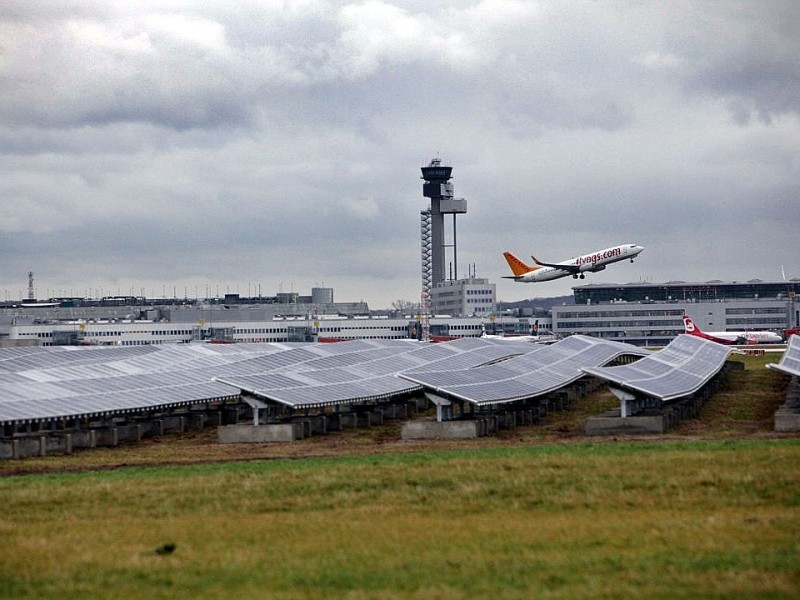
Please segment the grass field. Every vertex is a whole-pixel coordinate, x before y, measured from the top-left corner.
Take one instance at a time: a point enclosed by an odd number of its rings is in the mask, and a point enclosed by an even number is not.
[[[0,596],[10,598],[451,598],[632,598],[797,597],[800,581],[800,440],[764,440],[553,445],[321,459],[262,461],[12,477],[0,480],[2,548]],[[164,557],[153,551],[165,543],[176,543],[176,551]]]
[[[152,441],[141,445],[0,463],[0,598],[386,598],[800,598],[800,437],[771,434],[771,414],[782,400],[783,376],[763,368],[764,357],[748,357],[746,370],[737,373],[699,416],[672,435],[658,438],[589,440],[581,436],[583,416],[604,410],[613,400],[607,392],[591,396],[570,412],[550,417],[541,425],[511,431],[490,439],[442,444],[399,442],[396,425],[318,437],[298,443],[219,447],[208,433]],[[176,544],[170,555],[155,552],[166,543]]]

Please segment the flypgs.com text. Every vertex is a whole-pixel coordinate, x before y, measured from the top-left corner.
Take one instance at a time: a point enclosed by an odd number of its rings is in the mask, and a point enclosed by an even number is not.
[[[576,264],[579,265],[591,263],[594,264],[602,260],[616,257],[621,255],[622,251],[620,247],[615,248],[585,256],[579,257],[576,260]]]

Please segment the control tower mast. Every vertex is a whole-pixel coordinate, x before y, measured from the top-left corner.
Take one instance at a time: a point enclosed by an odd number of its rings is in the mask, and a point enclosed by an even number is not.
[[[422,167],[423,191],[423,196],[430,198],[429,221],[429,228],[423,227],[422,236],[423,258],[423,289],[426,285],[425,278],[426,267],[425,260],[427,247],[429,260],[429,288],[447,280],[445,266],[445,233],[444,214],[453,214],[453,270],[452,279],[458,279],[457,260],[456,215],[467,213],[467,201],[462,198],[454,198],[453,185],[450,181],[452,173],[452,167],[443,165],[439,158],[434,158],[427,167]]]
[[[28,301],[35,301],[34,278],[33,271],[29,271],[28,276]]]

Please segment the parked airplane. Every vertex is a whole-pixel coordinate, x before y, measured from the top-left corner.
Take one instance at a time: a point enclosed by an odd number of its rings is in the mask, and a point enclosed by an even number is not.
[[[512,279],[518,282],[536,282],[552,280],[571,275],[575,278],[585,278],[585,272],[597,272],[605,269],[608,264],[628,259],[632,262],[637,255],[643,251],[644,247],[634,244],[626,244],[605,249],[557,263],[548,263],[540,261],[533,256],[531,256],[536,266],[529,266],[508,251],[503,253],[514,275],[502,277]]]
[[[777,333],[770,331],[735,331],[713,332],[705,332],[701,330],[695,325],[690,317],[684,315],[683,319],[686,334],[697,336],[706,339],[725,345],[731,345],[735,344],[739,345],[765,343],[779,343],[783,342],[783,338]]]

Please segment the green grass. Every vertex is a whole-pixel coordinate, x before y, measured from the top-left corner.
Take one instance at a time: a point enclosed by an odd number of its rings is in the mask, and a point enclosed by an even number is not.
[[[30,475],[0,478],[0,597],[17,598],[444,598],[792,598],[800,587],[800,439],[734,441],[587,443],[517,446],[299,460],[280,460]],[[173,555],[159,556],[153,550],[167,541],[178,544]]]

